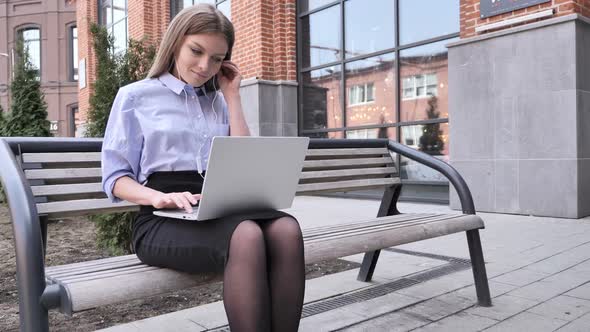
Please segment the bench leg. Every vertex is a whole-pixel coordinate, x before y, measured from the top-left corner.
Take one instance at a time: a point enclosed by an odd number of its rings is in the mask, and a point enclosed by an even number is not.
[[[466,232],[469,248],[470,255],[474,277],[478,302],[480,306],[488,307],[492,305],[485,264],[480,238],[478,230],[471,230]]]
[[[371,281],[378,259],[379,258],[380,250],[374,251],[365,253],[361,267],[358,275],[357,280],[365,282]]]
[[[37,299],[37,305],[33,308],[27,308],[19,305],[20,332],[48,332],[49,328],[48,311],[39,303],[39,299]]]
[[[43,216],[39,218],[40,222],[41,233],[42,237],[43,249],[44,258],[45,258],[47,249],[47,232],[49,220],[48,219],[46,216]]]
[[[396,184],[386,188],[383,195],[377,217],[388,216],[399,214],[399,212],[396,207],[397,201],[401,192],[401,184]],[[357,280],[365,282],[371,281],[379,256],[380,250],[370,252],[366,252],[364,256],[360,271],[357,277]]]

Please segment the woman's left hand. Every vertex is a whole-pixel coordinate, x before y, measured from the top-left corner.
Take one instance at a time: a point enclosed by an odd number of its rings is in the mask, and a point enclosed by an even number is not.
[[[231,61],[227,60],[222,63],[220,70],[217,75],[220,89],[226,97],[232,94],[238,94],[242,77],[236,64]]]

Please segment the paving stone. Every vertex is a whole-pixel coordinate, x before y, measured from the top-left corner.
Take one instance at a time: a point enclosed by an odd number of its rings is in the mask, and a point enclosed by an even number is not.
[[[457,272],[446,276],[434,279],[410,287],[397,291],[399,293],[423,299],[429,299],[442,294],[450,292],[469,285],[473,283],[473,275],[471,270],[465,270],[463,271]],[[474,285],[472,289],[476,289]]]
[[[493,299],[493,307],[481,307],[479,306],[467,309],[466,312],[474,315],[481,316],[501,321],[533,307],[539,303],[538,301],[507,295],[503,295]]]
[[[495,332],[518,331],[551,332],[568,323],[567,321],[535,314],[528,312],[523,312],[499,323],[485,330],[485,332]]]
[[[307,317],[301,320],[300,324],[299,331],[308,331],[312,332],[321,331],[331,331],[349,326],[356,323],[366,320],[364,316],[347,310],[346,308],[341,308],[330,311]]]
[[[364,282],[356,280],[359,270],[359,268],[347,271],[309,280],[306,283],[306,288],[304,302],[307,303],[316,301],[325,298],[335,296],[357,290],[378,285],[390,281],[375,276],[371,282]]]
[[[568,296],[558,296],[528,310],[530,312],[545,316],[564,320],[571,321],[590,312],[590,301],[588,300],[581,299]]]
[[[345,306],[348,312],[349,311],[367,318],[373,318],[399,309],[416,303],[420,301],[420,299],[396,293],[392,293],[369,300]]]
[[[587,300],[590,300],[590,282],[588,282],[564,294],[570,296]]]
[[[447,294],[444,294],[435,298],[422,302],[410,307],[406,308],[401,311],[410,315],[418,318],[423,321],[436,321],[475,305],[475,301],[471,299],[462,297],[455,292]]]
[[[507,284],[518,286],[524,286],[544,278],[550,276],[550,274],[539,272],[533,271],[525,268],[510,272],[493,278],[493,280]]]
[[[563,326],[559,329],[556,331],[561,332],[588,332],[590,325],[590,314],[587,314]]]
[[[341,331],[352,332],[378,331],[401,332],[409,331],[411,330],[429,323],[429,321],[426,321],[414,316],[401,312],[395,312],[393,313],[384,315],[352,326],[344,329]]]
[[[564,271],[528,285],[509,292],[510,295],[517,296],[540,301],[544,301],[569,291],[587,282],[590,277],[586,275],[581,275],[574,272]]]
[[[526,269],[529,270],[551,274],[557,273],[577,265],[589,259],[590,257],[590,243],[585,245],[579,246],[565,251],[536,263],[526,266]]]
[[[465,332],[478,331],[494,324],[498,321],[489,318],[473,315],[463,312],[459,312],[459,313],[429,324],[412,331],[419,332],[426,332],[433,331],[438,332],[442,331]]]
[[[440,266],[448,264],[448,262],[444,260],[435,259],[391,252],[382,250],[376,267],[374,273],[373,277],[376,277],[389,280],[396,279],[404,276],[434,268]],[[364,254],[343,257],[344,259],[356,262],[361,264]]]

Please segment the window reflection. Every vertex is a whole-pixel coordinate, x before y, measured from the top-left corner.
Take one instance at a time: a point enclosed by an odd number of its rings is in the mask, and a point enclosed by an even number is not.
[[[71,57],[72,61],[70,65],[70,80],[77,81],[78,79],[78,47],[77,26],[76,28],[75,26],[70,28],[70,33],[71,43],[70,41],[71,49]]]
[[[347,127],[389,123],[395,123],[395,70],[395,54],[391,53],[347,63],[345,67],[347,102],[346,107]]]
[[[335,66],[309,72],[303,74],[303,105],[302,124],[304,130],[336,128],[343,127],[343,117],[340,99],[341,94],[340,92],[341,70],[340,66]],[[316,137],[342,137],[342,132],[332,132],[319,135]]]
[[[227,0],[223,2],[218,4],[217,7],[231,22],[231,1],[229,0]]]
[[[301,22],[302,26],[301,30],[303,35],[303,43],[302,48],[303,56],[302,60],[303,68],[316,66],[327,63],[339,60],[341,57],[341,48],[340,44],[341,38],[339,18],[340,18],[339,6],[334,6],[325,10],[306,16]]]
[[[420,151],[427,153],[438,159],[448,162],[449,144],[449,128],[448,123],[436,123],[434,124],[418,125],[401,127],[401,143]],[[438,181],[447,182],[446,178],[438,172],[426,166],[406,158],[402,156],[401,163],[401,174],[403,179],[421,181]]]
[[[101,22],[106,28],[110,35],[112,35],[114,39],[114,52],[116,53],[121,52],[126,50],[127,46],[128,33],[127,28],[128,23],[127,20],[127,0],[100,0],[101,16]]]
[[[300,12],[305,12],[310,11],[325,5],[336,2],[334,1],[336,0],[304,0],[299,3],[300,8]]]
[[[458,32],[460,20],[459,0],[449,0],[445,1],[435,0],[399,0],[400,38],[400,44],[402,45]]]
[[[226,1],[221,0],[215,1],[217,0],[171,0],[171,6],[170,4],[171,12],[171,19],[175,16],[183,9],[194,5],[203,3],[210,4],[215,6],[231,21],[231,0],[224,0]]]
[[[400,89],[401,101],[401,121],[414,121],[443,118],[448,118],[448,52],[445,45],[453,41],[453,39],[400,51],[400,78],[401,84]],[[430,108],[434,108],[437,111],[428,113]]]
[[[41,50],[40,33],[40,29],[36,28],[27,28],[19,31],[20,38],[22,39],[24,48],[28,53],[29,59],[34,69],[35,69],[37,78],[40,79],[41,61]]]
[[[388,0],[372,0],[369,7],[365,0],[350,0],[345,3],[345,33],[346,57],[348,58],[370,53],[394,47],[395,45],[395,26],[393,19],[395,16],[394,1]]]

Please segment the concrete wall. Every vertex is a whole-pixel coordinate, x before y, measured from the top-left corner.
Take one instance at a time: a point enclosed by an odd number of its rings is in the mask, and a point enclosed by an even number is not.
[[[254,79],[249,79],[242,82],[241,93],[243,107],[245,116],[252,135],[263,136],[297,136],[297,83],[288,81],[270,81]]]
[[[473,194],[477,211],[484,211],[575,218],[590,215],[590,132],[590,92],[590,21],[575,14],[557,18],[468,39],[449,45],[449,119],[451,135],[450,161],[465,178]],[[451,207],[458,209],[459,203],[455,191],[451,189]]]

